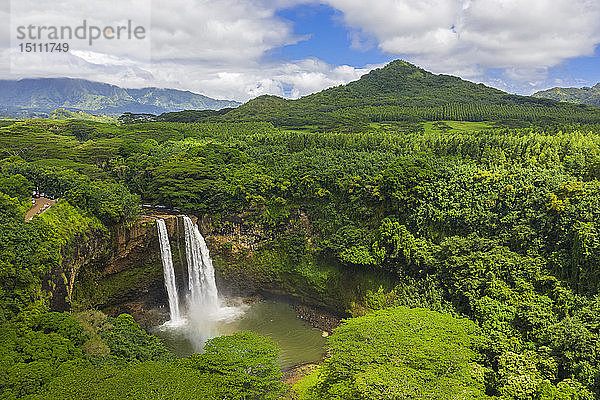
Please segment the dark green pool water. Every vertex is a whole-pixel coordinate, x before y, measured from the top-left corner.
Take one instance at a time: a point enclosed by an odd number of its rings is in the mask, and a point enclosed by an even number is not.
[[[202,345],[207,338],[229,334],[241,331],[252,331],[256,333],[273,339],[278,345],[280,349],[279,364],[283,367],[288,367],[321,359],[325,342],[321,331],[312,327],[300,319],[294,309],[289,304],[270,301],[263,301],[249,305],[243,306],[244,312],[236,318],[230,318],[214,323],[210,327],[206,326],[192,328],[188,326],[159,328],[154,332],[172,352],[183,357],[201,350]]]

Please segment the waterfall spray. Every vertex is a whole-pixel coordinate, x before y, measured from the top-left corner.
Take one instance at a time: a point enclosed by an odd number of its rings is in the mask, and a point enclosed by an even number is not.
[[[171,311],[171,321],[161,326],[161,328],[170,330],[171,334],[184,336],[196,351],[201,351],[207,339],[223,334],[222,327],[224,323],[230,323],[244,314],[246,307],[242,305],[234,306],[223,306],[220,301],[216,285],[213,266],[207,245],[196,224],[187,216],[183,216],[188,282],[187,288],[180,288],[186,295],[185,319],[179,313],[179,306],[177,302],[177,289],[166,228],[162,220],[158,221],[165,274],[165,278]]]
[[[162,261],[166,288],[168,296],[171,321],[173,323],[177,323],[181,322],[181,317],[179,309],[179,304],[176,281],[173,266],[172,257],[167,228],[164,220],[160,219],[157,219],[157,224]]]

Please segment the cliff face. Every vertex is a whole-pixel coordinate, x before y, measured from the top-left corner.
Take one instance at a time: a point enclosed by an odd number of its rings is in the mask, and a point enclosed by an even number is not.
[[[61,259],[60,269],[52,271],[49,279],[51,296],[50,301],[50,305],[53,310],[61,311],[65,311],[69,309],[73,298],[73,291],[81,269],[86,267],[102,257],[104,253],[106,245],[106,233],[99,230],[91,230],[84,233],[79,233],[66,245],[61,248]]]
[[[340,266],[338,262],[321,256],[314,248],[313,241],[317,235],[307,215],[301,209],[289,215],[288,220],[275,226],[262,225],[255,222],[251,215],[244,213],[227,215],[214,220],[209,216],[204,216],[197,222],[201,232],[204,236],[213,258],[217,282],[220,292],[227,295],[242,296],[260,295],[266,297],[284,297],[296,302],[329,310],[337,314],[345,314],[352,304],[361,300],[366,290],[377,289],[376,284],[380,282],[380,277],[375,277],[371,272]]]
[[[130,225],[121,225],[114,228],[107,239],[100,243],[82,238],[69,246],[73,248],[82,248],[71,256],[64,259],[65,269],[75,269],[66,288],[66,292],[72,292],[72,306],[76,308],[87,308],[91,307],[107,309],[118,307],[131,301],[157,306],[165,305],[166,295],[163,282],[163,271],[156,222],[157,217],[165,220],[172,250],[175,269],[181,271],[185,265],[185,244],[182,218],[175,215],[158,213],[142,216]],[[178,273],[178,278],[183,279],[182,273]],[[192,217],[195,223],[198,218]],[[57,286],[55,293],[60,290]]]
[[[262,295],[267,297],[284,296],[302,303],[328,309],[337,313],[344,313],[353,301],[359,300],[366,287],[360,282],[380,282],[364,272],[341,267],[334,261],[320,259],[311,248],[315,234],[309,219],[301,210],[289,216],[287,221],[276,226],[257,224],[250,214],[232,214],[214,219],[209,216],[191,217],[205,238],[213,259],[219,292],[225,295],[244,296]],[[156,218],[164,218],[169,234],[175,273],[180,289],[187,286],[187,269],[183,220],[181,216],[166,214],[144,215],[129,226],[118,226],[103,241],[90,234],[78,239],[65,254],[63,270],[67,271],[63,286],[55,284],[54,299],[68,299],[62,306],[56,300],[52,306],[56,309],[69,309],[69,304],[75,309],[99,308],[110,314],[125,312],[138,316],[146,314],[149,309],[163,311],[153,320],[168,319],[167,295],[165,289]],[[302,249],[296,253],[290,251],[290,243],[297,248],[299,242]]]
[[[205,215],[198,221],[198,226],[206,241],[214,261],[217,283],[221,291],[235,296],[266,295],[289,295],[283,288],[279,274],[280,266],[274,261],[262,260],[261,256],[266,252],[276,253],[271,247],[278,237],[298,227],[294,222],[300,219],[308,221],[304,213],[298,212],[285,226],[269,229],[259,224],[253,223],[249,215],[243,214],[231,214],[214,221],[209,215]],[[302,224],[301,235],[310,236],[310,223]]]
[[[156,221],[157,218],[163,219],[166,225],[172,247],[175,246],[178,251],[181,247],[185,251],[183,224],[181,216],[157,213],[152,215],[146,215],[142,216],[134,223],[130,226],[118,226],[111,235],[112,239],[110,246],[110,250],[109,259],[102,270],[102,274],[106,276],[116,274],[143,264],[154,263],[160,260],[160,251]],[[174,252],[174,261],[179,261],[177,252]],[[192,216],[192,221],[196,222],[197,218]]]

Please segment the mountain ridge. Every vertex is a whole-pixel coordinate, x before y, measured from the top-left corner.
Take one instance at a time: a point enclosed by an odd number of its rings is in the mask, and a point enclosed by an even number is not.
[[[600,107],[600,83],[598,83],[591,87],[585,87],[577,88],[573,87],[569,88],[561,87],[556,87],[534,93],[532,97],[543,98],[547,98],[555,100],[579,104],[584,104],[596,107]]]
[[[185,90],[151,87],[136,89],[126,88],[106,83],[74,78],[25,78],[18,80],[0,80],[0,110],[6,113],[50,113],[59,108],[90,113],[113,115],[119,115],[125,112],[148,113],[159,113],[181,111],[188,109],[218,110],[223,108],[236,107],[242,104],[235,101],[214,99],[204,95]]]

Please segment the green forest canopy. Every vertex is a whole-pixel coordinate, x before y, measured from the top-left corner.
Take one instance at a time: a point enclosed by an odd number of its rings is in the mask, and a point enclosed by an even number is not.
[[[323,260],[341,270],[382,272],[394,282],[366,292],[360,301],[344,304],[353,316],[338,329],[329,342],[330,352],[304,395],[315,398],[414,398],[413,388],[426,396],[436,383],[449,391],[437,393],[438,398],[449,398],[459,392],[470,398],[536,399],[588,399],[600,397],[600,246],[598,221],[600,216],[600,129],[594,109],[510,96],[478,85],[461,94],[463,83],[451,77],[433,76],[405,64],[395,64],[347,87],[336,88],[293,103],[263,98],[266,108],[249,118],[229,113],[201,117],[212,122],[154,122],[118,125],[87,121],[18,120],[0,127],[0,347],[0,384],[4,398],[36,398],[47,392],[60,399],[69,389],[78,396],[116,398],[124,386],[134,398],[157,392],[165,398],[193,396],[244,398],[276,398],[284,392],[273,343],[250,333],[213,341],[206,354],[178,361],[125,315],[114,319],[91,312],[52,314],[43,282],[61,260],[60,247],[79,233],[93,229],[109,235],[112,226],[136,219],[140,200],[218,218],[241,211],[274,235],[264,252],[283,251],[289,263],[303,266],[269,265],[273,274],[303,273],[321,290],[327,290],[312,260]],[[27,224],[24,220],[31,190],[37,185],[63,199],[49,211]],[[372,77],[396,73],[423,107],[401,103]],[[455,103],[435,104],[436,92],[426,93],[408,79],[452,85]],[[299,209],[305,212],[312,224],[312,232],[286,232],[286,223]],[[385,371],[405,371],[405,381],[381,378]],[[487,100],[473,105],[468,96],[484,96]],[[148,376],[161,376],[154,386],[147,386]],[[422,325],[417,333],[409,328],[416,318]],[[426,339],[432,348],[419,346]]]

